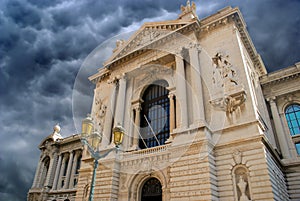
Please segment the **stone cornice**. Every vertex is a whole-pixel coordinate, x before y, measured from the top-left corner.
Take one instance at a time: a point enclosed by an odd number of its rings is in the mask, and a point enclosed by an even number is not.
[[[145,44],[135,48],[127,53],[122,55],[123,56],[115,56],[113,60],[104,63],[104,66],[109,69],[114,66],[133,58],[134,57],[142,53],[147,51],[160,43],[165,41],[169,39],[179,33],[180,34],[194,30],[197,31],[199,28],[199,24],[197,19],[193,19],[195,20],[191,20],[187,25],[186,22],[178,21],[181,23],[172,30],[164,29],[166,30],[160,30],[167,32],[164,35],[153,40],[149,43],[149,42]],[[164,26],[173,26],[171,25],[161,25]],[[133,35],[136,36],[136,35],[137,34]]]
[[[64,144],[70,143],[75,141],[80,140],[80,134],[75,134],[73,135],[72,135],[62,139],[62,140],[59,141],[61,145]]]
[[[105,68],[100,68],[97,73],[87,78],[91,81],[91,82],[95,84],[111,74],[109,69]]]
[[[134,43],[146,32],[149,31],[153,32],[158,31],[165,32],[177,30],[183,26],[187,24],[191,23],[191,21],[195,21],[195,19],[193,20],[174,20],[158,22],[148,22],[142,25],[137,32],[132,35],[127,41],[121,41],[121,44],[117,45],[116,49],[113,52],[112,56],[106,61],[102,64],[106,67],[115,61],[133,52],[134,50],[141,49],[141,47],[137,47]],[[147,44],[144,44],[140,46],[143,46]],[[154,39],[158,39],[156,38],[154,37]],[[160,38],[161,36],[157,37]]]
[[[298,78],[300,75],[300,62],[299,62],[294,65],[287,68],[282,69],[265,75],[260,78],[260,82],[262,86],[276,85],[277,84],[288,80],[292,80]]]
[[[243,43],[253,62],[256,69],[257,69],[260,76],[265,75],[267,72],[265,67],[262,61],[260,56],[257,52],[249,35],[247,30],[246,29],[246,24],[239,9],[237,7],[235,8],[227,7],[223,9],[222,9],[216,13],[201,20],[200,19],[201,32],[208,32],[222,25],[225,25],[231,21],[233,21],[241,37]]]

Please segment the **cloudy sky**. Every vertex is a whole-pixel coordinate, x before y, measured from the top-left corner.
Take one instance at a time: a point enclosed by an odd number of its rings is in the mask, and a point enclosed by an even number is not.
[[[39,151],[37,147],[41,140],[52,132],[53,125],[59,122],[62,128],[62,135],[67,136],[77,132],[73,122],[72,105],[72,97],[75,78],[84,60],[90,52],[104,41],[118,34],[136,29],[144,22],[176,19],[180,11],[180,5],[186,1],[155,1],[123,0],[117,1],[75,0],[0,0],[0,146],[0,201],[26,201],[26,194],[32,183],[39,155]],[[202,18],[209,15],[226,6],[238,6],[241,10],[247,24],[250,35],[268,70],[273,71],[291,65],[300,60],[300,40],[299,31],[300,17],[299,13],[300,1],[292,0],[241,0],[237,1],[211,0],[196,1],[198,17]],[[86,111],[89,111],[92,84],[86,89],[82,89]]]

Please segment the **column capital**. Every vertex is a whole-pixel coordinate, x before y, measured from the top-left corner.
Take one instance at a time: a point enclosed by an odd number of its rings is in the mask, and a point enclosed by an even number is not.
[[[184,48],[180,47],[177,49],[175,49],[174,54],[175,52],[175,57],[183,58],[182,57],[182,49]]]
[[[169,93],[168,96],[169,99],[173,99],[175,96],[175,94],[173,93]]]
[[[275,102],[276,100],[276,96],[272,96],[272,97],[267,98],[267,101],[271,103]]]
[[[133,107],[133,111],[134,109],[137,113],[138,112],[142,110],[140,103],[139,105],[134,105]]]
[[[175,94],[176,90],[176,87],[174,86],[170,86],[165,88],[169,91],[169,94]]]
[[[188,44],[188,48],[191,49],[198,50],[196,51],[201,52],[202,49],[199,43],[191,42]]]
[[[144,101],[143,100],[139,98],[139,99],[134,100],[131,102],[132,108],[133,110],[140,111],[141,109],[141,105]]]
[[[117,77],[113,77],[108,80],[107,81],[108,84],[116,84],[118,81]]]
[[[118,75],[117,74],[116,79],[121,80],[125,80],[129,77],[128,76],[126,73],[122,73]]]

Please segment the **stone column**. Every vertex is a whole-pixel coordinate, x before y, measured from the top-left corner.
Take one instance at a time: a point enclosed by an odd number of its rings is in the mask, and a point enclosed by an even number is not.
[[[54,153],[52,159],[50,159],[50,162],[48,172],[46,178],[46,186],[50,188],[52,187],[54,175],[55,173],[55,168],[57,163],[57,159],[58,159],[57,153]]]
[[[70,153],[68,165],[67,170],[65,181],[64,189],[68,189],[69,188],[69,184],[71,175],[71,170],[73,163],[74,159],[73,161],[74,157],[72,156],[74,156],[74,152],[72,150]]]
[[[77,165],[79,155],[79,151],[77,151],[79,150],[75,151],[74,160],[73,158],[73,163],[71,171],[71,175],[69,183],[69,189],[74,188],[74,178]]]
[[[59,157],[58,162],[56,167],[55,176],[53,184],[52,189],[55,190],[57,189],[57,185],[59,177],[60,170],[61,168],[62,158],[62,154],[60,154]]]
[[[175,113],[175,99],[174,101],[175,95],[173,93],[169,93],[168,97],[170,102],[170,120],[169,118],[170,124],[170,133],[174,132],[173,131],[173,129],[175,129],[176,122],[174,121],[176,120]]]
[[[180,105],[180,107],[181,113],[180,111],[181,116],[180,117],[180,121],[178,127],[183,129],[188,127],[188,120],[187,103],[187,99],[186,82],[184,64],[184,62],[182,58],[178,56],[175,56],[176,64],[176,85],[177,103],[181,104]],[[178,111],[179,107],[177,107],[177,111]],[[178,115],[178,112],[176,112],[177,113]]]
[[[137,150],[139,147],[139,140],[140,136],[139,138],[140,126],[140,118],[141,106],[139,102],[137,104],[133,106],[133,108],[135,115],[134,121],[133,138],[133,142],[132,146],[130,150]]]
[[[124,114],[125,110],[126,90],[126,75],[124,74],[120,77],[119,82],[119,87],[117,99],[116,108],[115,114],[114,127],[118,125],[118,124],[122,126],[123,126]],[[113,143],[113,138],[112,136],[111,143],[112,145]]]
[[[32,187],[33,188],[35,188],[39,186],[39,182],[38,184],[41,169],[42,161],[42,156],[41,154],[40,159],[38,163],[35,175],[34,180]]]
[[[203,92],[202,87],[201,76],[201,72],[199,60],[199,46],[196,44],[190,44],[189,52],[190,60],[192,81],[193,93],[192,101],[193,107],[193,124],[197,126],[201,123],[203,124],[205,118],[204,113]]]
[[[274,97],[267,100],[270,102],[272,117],[273,115],[274,124],[276,131],[278,139],[282,154],[284,158],[290,158],[291,156],[289,150],[289,148],[287,138],[288,136],[285,135],[283,127],[278,111],[277,105],[275,101],[276,99],[276,97]]]
[[[39,187],[44,187],[45,182],[46,178],[44,177],[46,177],[45,173],[47,170],[45,166],[45,159],[42,163],[41,168],[39,179]]]
[[[59,176],[57,187],[57,189],[61,189],[62,187],[61,183],[62,181],[63,174],[64,172],[66,159],[67,157],[66,156],[66,152],[63,156],[62,164],[61,167],[60,171]]]
[[[117,126],[119,123],[122,127],[123,126],[123,122],[125,107],[126,89],[126,77],[124,73],[120,78],[119,81],[119,87],[117,101],[115,117],[115,121],[114,126]]]
[[[112,87],[112,91],[108,104],[107,111],[105,116],[105,120],[103,132],[103,138],[101,144],[102,146],[106,146],[109,145],[110,140],[112,132],[112,125],[114,114],[115,109],[116,93],[117,88],[116,87],[116,82],[111,81],[113,82],[109,82],[115,86]]]
[[[174,128],[175,130],[176,124],[176,118],[175,114],[176,116],[175,109],[175,102],[174,98],[175,98],[174,92],[172,92],[170,91],[168,96],[170,103],[170,115],[169,119],[170,123],[170,135],[168,139],[165,143],[166,144],[167,144],[173,141],[173,137],[172,135]]]

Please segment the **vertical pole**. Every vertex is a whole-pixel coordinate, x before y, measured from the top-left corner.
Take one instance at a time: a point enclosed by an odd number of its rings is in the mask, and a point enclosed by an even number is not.
[[[98,166],[98,160],[94,159],[94,166],[92,179],[90,192],[89,201],[93,201],[94,191],[95,184],[96,170]]]

